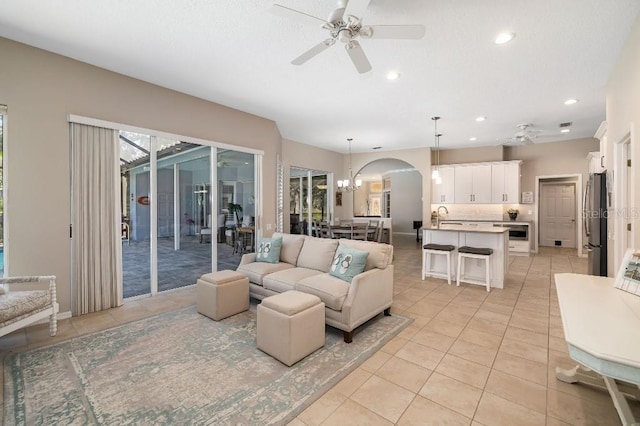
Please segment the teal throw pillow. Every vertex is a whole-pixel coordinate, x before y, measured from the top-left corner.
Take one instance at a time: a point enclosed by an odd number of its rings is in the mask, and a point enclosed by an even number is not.
[[[277,238],[259,238],[256,253],[256,261],[260,262],[275,263],[279,263],[280,257],[280,253],[282,245],[282,236]]]
[[[348,282],[351,282],[354,277],[364,271],[369,253],[365,251],[349,248],[340,244],[337,249],[330,268],[329,274]]]

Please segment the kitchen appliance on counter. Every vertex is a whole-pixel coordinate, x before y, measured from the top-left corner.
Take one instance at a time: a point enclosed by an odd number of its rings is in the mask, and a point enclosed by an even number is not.
[[[583,247],[587,250],[588,258],[588,275],[607,276],[607,196],[606,173],[591,173],[584,192],[583,215],[585,233],[588,239],[588,243]]]

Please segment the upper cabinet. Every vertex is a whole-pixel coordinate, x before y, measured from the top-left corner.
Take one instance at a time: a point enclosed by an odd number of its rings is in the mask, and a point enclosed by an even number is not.
[[[491,189],[491,164],[479,163],[481,164],[464,164],[455,166],[455,185],[454,202],[459,204],[464,203],[480,203],[484,204],[492,202]]]
[[[512,161],[508,162],[491,163],[491,172],[492,180],[491,184],[492,192],[492,203],[503,204],[510,204],[519,203],[520,185],[520,161]]]
[[[441,184],[432,183],[432,204],[449,203],[454,203],[455,166],[439,166],[438,168],[441,178]]]
[[[432,179],[432,204],[448,203],[467,204],[514,204],[519,203],[520,185],[520,170],[521,160],[500,162],[447,165],[438,167],[442,182],[438,185]]]
[[[589,166],[597,169],[596,173],[606,170],[607,166],[607,152],[608,148],[607,135],[607,122],[603,121],[599,127],[594,135],[600,142],[600,147],[599,154],[597,160],[593,159],[594,162],[599,160],[599,164],[595,164]]]

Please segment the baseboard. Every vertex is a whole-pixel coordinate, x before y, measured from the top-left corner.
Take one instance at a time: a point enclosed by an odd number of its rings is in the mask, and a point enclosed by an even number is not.
[[[62,320],[67,319],[72,317],[72,315],[70,311],[65,311],[67,312],[57,313],[56,318],[57,316],[57,320]],[[33,323],[28,326],[39,324],[48,324],[49,322],[49,317],[47,317],[39,321]]]

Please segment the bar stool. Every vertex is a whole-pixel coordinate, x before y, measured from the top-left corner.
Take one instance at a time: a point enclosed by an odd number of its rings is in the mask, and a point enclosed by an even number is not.
[[[490,267],[491,257],[493,250],[489,248],[481,248],[466,246],[458,248],[457,282],[456,285],[459,286],[461,278],[466,282],[474,284],[486,285],[487,292],[490,292]],[[486,265],[485,281],[466,278],[461,275],[461,269],[464,273],[464,267],[463,263],[465,258],[472,258],[484,260]]]
[[[423,281],[426,276],[434,276],[443,278],[447,278],[448,284],[451,285],[451,280],[453,267],[452,262],[451,252],[455,250],[455,246],[451,245],[431,244],[425,244],[423,247],[422,279]],[[431,269],[431,259],[433,255],[445,255],[447,264],[447,274],[438,272]]]

